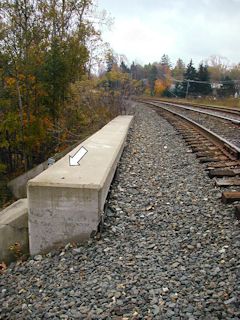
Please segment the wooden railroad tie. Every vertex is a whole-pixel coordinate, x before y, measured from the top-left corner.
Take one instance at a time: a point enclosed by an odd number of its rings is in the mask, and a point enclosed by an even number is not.
[[[209,170],[217,168],[224,168],[231,167],[233,168],[237,166],[240,166],[240,161],[234,160],[236,161],[226,161],[215,163],[209,163],[207,169]]]
[[[224,179],[216,179],[216,182],[215,182],[217,186],[227,187],[228,186],[240,186],[240,179],[238,178],[230,178],[226,179],[222,178]]]
[[[210,178],[217,177],[225,177],[223,176],[230,177],[234,177],[238,175],[240,171],[240,169],[236,169],[235,171],[235,169],[225,168],[218,168],[214,169],[210,169],[208,174]]]
[[[240,192],[236,191],[230,191],[228,192],[223,192],[222,195],[222,202],[228,204],[226,203],[231,203],[236,201],[240,201]]]
[[[217,162],[220,160],[218,158],[214,157],[200,157],[199,160],[200,163],[210,163]]]
[[[205,148],[212,147],[214,146],[214,144],[210,142],[202,144],[199,143],[199,142],[195,142],[190,145],[193,147],[201,147],[199,146],[203,147],[207,147]]]
[[[219,149],[213,146],[205,146],[202,145],[198,146],[191,146],[191,147],[194,153],[195,152],[199,152],[198,151],[202,152],[206,151],[204,152],[215,152],[219,153],[220,152]]]

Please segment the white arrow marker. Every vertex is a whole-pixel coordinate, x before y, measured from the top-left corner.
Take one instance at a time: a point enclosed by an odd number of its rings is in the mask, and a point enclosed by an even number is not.
[[[75,154],[74,156],[69,156],[69,162],[70,166],[79,166],[80,164],[79,162],[88,151],[83,147],[81,147]]]

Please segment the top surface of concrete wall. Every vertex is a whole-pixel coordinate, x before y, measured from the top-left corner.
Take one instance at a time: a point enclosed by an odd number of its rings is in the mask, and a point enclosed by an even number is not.
[[[60,187],[62,186],[76,188],[80,187],[83,188],[100,189],[103,184],[115,158],[114,155],[118,153],[121,147],[133,117],[131,116],[118,116],[96,133],[86,140],[76,148],[53,165],[36,177],[28,182],[28,186],[49,186]],[[81,147],[82,145],[88,152],[80,161],[80,166],[69,166],[69,155],[73,156]]]
[[[27,212],[27,199],[20,199],[9,206],[0,212],[0,226],[3,225],[8,224],[13,221],[20,217]]]

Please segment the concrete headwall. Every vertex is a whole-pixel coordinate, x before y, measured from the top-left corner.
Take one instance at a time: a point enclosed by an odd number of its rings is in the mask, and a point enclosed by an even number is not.
[[[96,133],[90,137],[72,151],[46,170],[36,177],[28,182],[29,226],[29,232],[30,252],[32,255],[46,252],[53,248],[63,245],[73,240],[76,241],[90,238],[91,233],[97,230],[110,185],[123,149],[128,130],[132,120],[133,116],[119,116],[113,120]],[[88,152],[81,160],[79,166],[70,166],[69,161],[69,156],[72,156],[82,147],[86,148]]]

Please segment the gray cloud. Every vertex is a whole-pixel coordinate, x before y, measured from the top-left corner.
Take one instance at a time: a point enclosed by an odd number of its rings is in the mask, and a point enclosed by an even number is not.
[[[107,32],[103,34],[104,38],[109,41],[113,48],[119,53],[123,53],[131,60],[138,60],[144,63],[154,60],[160,60],[161,55],[165,53],[169,54],[173,61],[180,57],[187,62],[192,58],[197,63],[213,54],[227,57],[231,62],[236,63],[240,62],[240,43],[238,40],[240,28],[240,0],[161,0],[157,1],[149,0],[124,0],[120,1],[104,0],[99,0],[99,6],[111,12],[115,19],[115,25],[112,32]]]

